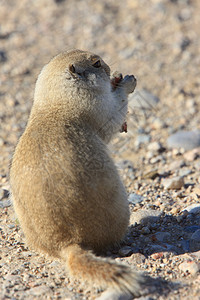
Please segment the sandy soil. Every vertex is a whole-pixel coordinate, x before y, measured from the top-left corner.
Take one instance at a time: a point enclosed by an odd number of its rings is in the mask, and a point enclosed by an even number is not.
[[[9,164],[15,146],[25,127],[32,104],[35,81],[43,65],[49,61],[51,57],[64,50],[74,48],[89,50],[102,56],[113,70],[118,70],[125,74],[133,74],[137,77],[138,83],[134,99],[130,98],[130,111],[128,119],[128,133],[119,134],[112,143],[111,150],[129,194],[132,224],[125,240],[120,248],[110,253],[116,260],[123,261],[155,278],[161,278],[167,283],[160,283],[161,289],[150,292],[146,299],[200,299],[200,176],[200,148],[189,150],[168,148],[167,138],[173,133],[179,130],[191,130],[200,129],[200,2],[196,0],[143,0],[139,1],[127,0],[123,1],[109,0],[96,1],[66,0],[61,1],[45,0],[0,0],[0,235],[0,299],[95,299],[100,296],[102,291],[91,290],[77,282],[72,282],[61,264],[38,254],[26,247],[24,238],[9,200]],[[167,180],[175,180],[178,176],[176,188],[169,186]],[[138,106],[145,97],[144,107],[136,107],[135,98],[138,98]],[[144,90],[149,92],[144,95]]]

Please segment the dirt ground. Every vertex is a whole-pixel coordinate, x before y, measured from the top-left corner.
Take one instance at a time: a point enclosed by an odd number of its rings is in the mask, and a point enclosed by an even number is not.
[[[90,290],[78,282],[71,281],[60,262],[51,260],[26,247],[23,234],[18,223],[9,199],[9,166],[14,148],[25,127],[32,104],[35,81],[41,69],[53,56],[62,51],[73,48],[88,50],[100,55],[110,65],[112,70],[118,70],[125,74],[134,74],[138,81],[135,97],[130,98],[130,110],[128,118],[128,133],[118,134],[110,147],[129,195],[131,215],[131,224],[125,240],[119,249],[107,254],[119,261],[123,261],[158,280],[162,279],[160,289],[154,290],[139,299],[200,299],[200,148],[192,149],[170,147],[166,139],[179,130],[191,131],[200,129],[200,2],[196,0],[123,0],[104,0],[100,1],[88,0],[0,0],[0,234],[0,299],[97,299],[102,292],[95,289]],[[176,182],[176,186],[169,185],[171,181]],[[138,100],[138,105],[133,101]]]

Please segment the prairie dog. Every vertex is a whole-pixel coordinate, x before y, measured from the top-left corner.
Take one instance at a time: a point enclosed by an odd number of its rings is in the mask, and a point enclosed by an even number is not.
[[[15,210],[25,235],[28,245],[39,251],[63,260],[69,273],[73,278],[87,282],[101,288],[113,287],[117,289],[130,292],[134,295],[139,295],[141,287],[145,281],[144,277],[125,265],[118,264],[112,259],[97,257],[92,251],[98,253],[119,242],[125,234],[129,223],[129,210],[126,192],[106,145],[115,133],[119,131],[124,121],[127,110],[127,97],[129,93],[133,92],[136,84],[134,76],[121,77],[116,75],[111,79],[109,66],[98,56],[89,52],[78,50],[73,50],[56,55],[42,70],[38,78],[36,85],[32,110],[25,131],[19,141],[13,157],[10,174],[11,193]]]

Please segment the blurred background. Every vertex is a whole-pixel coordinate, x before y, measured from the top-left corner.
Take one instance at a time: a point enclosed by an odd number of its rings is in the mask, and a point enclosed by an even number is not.
[[[125,74],[134,74],[137,78],[138,83],[136,93],[144,90],[148,92],[145,97],[152,104],[156,103],[156,108],[147,119],[146,115],[139,124],[138,116],[141,112],[135,111],[137,130],[148,133],[156,128],[156,133],[162,141],[171,133],[179,129],[198,129],[199,125],[200,47],[200,2],[196,0],[123,0],[104,0],[100,1],[88,0],[15,0],[0,0],[0,118],[1,174],[5,176],[13,148],[25,125],[32,105],[35,81],[42,67],[55,55],[61,51],[73,48],[77,48],[94,52],[102,56],[112,69],[120,71]],[[135,132],[135,127],[131,125],[128,130]]]
[[[63,267],[34,254],[25,248],[23,236],[16,220],[9,196],[9,166],[15,146],[26,125],[33,101],[34,88],[37,77],[42,67],[54,56],[62,51],[74,48],[88,50],[100,55],[110,66],[113,71],[119,71],[125,74],[134,74],[137,79],[136,91],[129,97],[128,133],[121,133],[115,138],[111,147],[112,153],[126,188],[133,218],[132,224],[136,224],[126,242],[128,246],[119,253],[119,257],[153,276],[159,276],[173,282],[184,282],[179,292],[171,285],[169,299],[199,299],[200,277],[199,273],[200,243],[200,72],[200,1],[196,0],[29,0],[0,0],[0,226],[0,275],[0,299],[31,299],[42,294],[52,299],[95,299],[98,293],[94,288],[91,295],[89,291],[81,298],[82,289],[77,284],[72,286]],[[159,219],[146,225],[140,222],[143,217],[160,215]],[[163,299],[164,295],[158,295],[147,299]],[[65,298],[67,294],[76,292],[76,297]],[[189,263],[185,260],[189,257]]]

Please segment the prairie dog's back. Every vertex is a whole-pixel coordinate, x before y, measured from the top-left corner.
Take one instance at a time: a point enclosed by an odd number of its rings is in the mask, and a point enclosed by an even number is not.
[[[143,278],[137,273],[125,266],[119,265],[108,259],[98,258],[86,250],[102,251],[115,244],[120,242],[126,231],[129,221],[129,210],[126,192],[107,149],[106,144],[115,133],[119,131],[126,115],[127,107],[127,95],[134,90],[136,82],[133,76],[120,77],[115,80],[110,78],[110,69],[100,57],[91,53],[78,50],[73,50],[61,54],[54,58],[43,69],[36,84],[34,103],[26,129],[17,146],[13,158],[10,173],[10,180],[13,200],[15,209],[29,245],[38,250],[63,259],[71,275],[78,279],[94,282],[97,286],[114,286],[122,290],[127,290],[134,294],[138,294]]]

